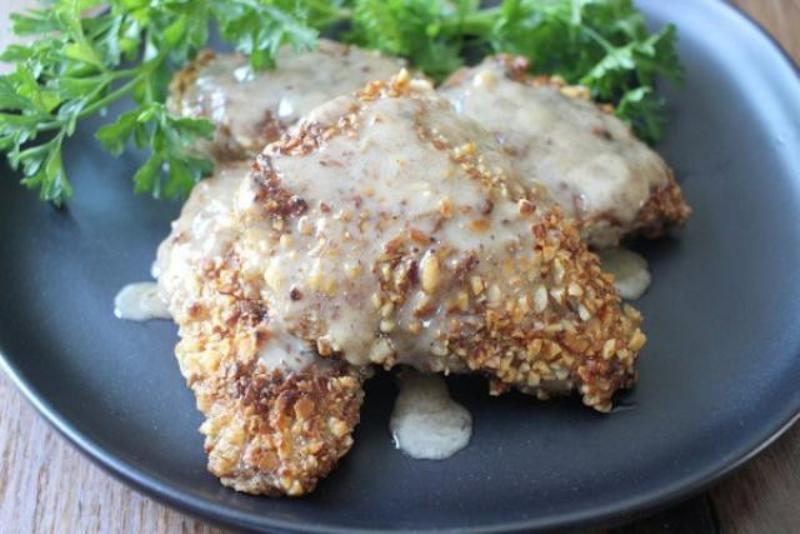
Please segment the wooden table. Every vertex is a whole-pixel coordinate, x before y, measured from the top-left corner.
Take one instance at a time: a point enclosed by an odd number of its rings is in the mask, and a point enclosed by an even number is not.
[[[72,448],[40,418],[0,372],[0,532],[173,532],[216,533],[222,531],[166,507],[129,489],[106,474]],[[781,438],[754,461],[707,493],[658,515],[623,528],[618,532],[695,532],[754,533],[800,532],[800,424]],[[768,28],[796,60],[800,63],[800,0],[734,0]],[[17,9],[31,0],[0,0],[0,48],[5,34],[5,22],[9,8]]]

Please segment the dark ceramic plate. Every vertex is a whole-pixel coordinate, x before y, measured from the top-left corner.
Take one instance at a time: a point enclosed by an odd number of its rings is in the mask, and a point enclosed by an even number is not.
[[[112,314],[112,296],[125,283],[146,278],[156,245],[164,236],[179,207],[131,195],[130,176],[139,156],[108,157],[91,137],[95,124],[80,131],[66,151],[77,194],[68,211],[60,212],[38,202],[6,169],[0,183],[0,341],[6,370],[40,411],[84,452],[128,483],[175,506],[222,523],[249,528],[336,531],[347,529],[425,529],[490,530],[543,528],[622,519],[664,505],[705,486],[753,456],[796,419],[800,404],[800,81],[792,65],[763,33],[727,5],[713,1],[639,2],[654,23],[675,22],[680,30],[680,49],[688,70],[686,87],[668,94],[671,110],[670,134],[660,149],[676,169],[695,214],[687,228],[674,238],[640,246],[651,262],[655,283],[638,305],[644,313],[650,341],[641,359],[639,386],[622,398],[616,414],[602,417],[570,400],[544,404],[516,394],[492,400],[479,379],[453,379],[453,393],[475,416],[474,438],[468,448],[443,463],[412,461],[393,449],[386,425],[395,392],[391,376],[380,376],[368,386],[364,412],[351,453],[311,497],[297,500],[256,498],[226,490],[206,471],[201,437],[196,430],[201,420],[172,356],[176,328],[165,321],[140,324],[118,321]]]

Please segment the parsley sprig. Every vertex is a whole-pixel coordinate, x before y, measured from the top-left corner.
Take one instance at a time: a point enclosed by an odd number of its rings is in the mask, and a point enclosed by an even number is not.
[[[190,148],[195,139],[213,136],[213,127],[207,120],[171,117],[163,105],[172,72],[190,59],[207,43],[210,21],[216,21],[224,38],[249,56],[255,67],[271,66],[275,51],[286,42],[296,47],[313,47],[318,32],[308,22],[310,7],[291,0],[269,3],[253,0],[58,0],[52,6],[12,16],[13,30],[17,35],[37,37],[31,45],[11,45],[0,57],[4,61],[16,64],[14,72],[0,77],[0,150],[7,153],[11,167],[23,171],[23,184],[38,191],[41,198],[59,204],[73,193],[62,162],[62,143],[73,134],[79,121],[100,111],[115,101],[131,96],[136,106],[96,132],[98,138],[112,153],[119,154],[130,139],[141,148],[151,147],[151,156],[134,176],[136,191],[172,197],[185,193],[213,167],[210,161],[192,154]],[[85,15],[91,9],[103,10],[92,16]]]
[[[108,150],[117,155],[130,143],[150,150],[150,156],[134,176],[135,191],[173,198],[186,193],[213,165],[190,150],[196,139],[213,137],[213,126],[207,120],[173,117],[164,106],[169,81],[175,70],[194,57],[208,41],[210,25],[216,24],[221,38],[249,57],[253,68],[273,68],[277,50],[287,44],[301,50],[313,47],[320,32],[334,27],[343,40],[409,58],[417,68],[440,80],[471,58],[494,52],[511,52],[529,57],[536,72],[559,74],[571,83],[586,84],[596,99],[616,105],[618,115],[631,122],[641,137],[652,142],[663,136],[664,104],[655,87],[657,76],[680,82],[683,73],[675,51],[676,32],[672,25],[652,34],[630,0],[504,0],[494,7],[482,7],[479,0],[55,0],[45,8],[12,15],[14,33],[34,38],[31,44],[9,46],[0,58],[15,65],[13,72],[0,76],[0,149],[23,175],[22,183],[38,192],[41,199],[60,204],[73,194],[62,160],[62,147],[82,119],[106,109],[112,102],[131,97],[135,106],[98,130],[97,137]]]
[[[356,43],[411,58],[419,68],[439,80],[464,63],[466,57],[503,52],[518,54],[529,58],[534,72],[560,75],[569,83],[587,85],[595,99],[616,105],[618,115],[632,123],[639,136],[649,142],[656,142],[663,136],[665,121],[664,102],[655,89],[656,78],[662,76],[674,82],[682,82],[683,72],[675,50],[677,36],[674,26],[669,25],[654,34],[648,31],[644,18],[630,0],[505,0],[493,7],[481,7],[477,0],[363,0],[354,2],[353,30],[348,37]]]

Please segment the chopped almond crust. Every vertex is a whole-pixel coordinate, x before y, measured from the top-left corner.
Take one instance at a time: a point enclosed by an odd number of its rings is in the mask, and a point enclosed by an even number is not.
[[[361,386],[367,371],[338,362],[313,363],[302,369],[271,369],[258,357],[259,348],[271,340],[270,319],[265,308],[244,291],[239,279],[235,256],[227,251],[234,236],[228,226],[234,224],[229,215],[236,186],[247,173],[247,165],[238,162],[219,165],[216,175],[195,187],[170,235],[161,245],[158,256],[159,286],[168,300],[172,316],[180,327],[180,340],[175,350],[181,371],[196,396],[198,409],[207,417],[200,430],[204,434],[209,470],[228,486],[248,493],[295,496],[310,492],[352,445],[351,433],[358,421],[363,392]],[[220,255],[208,252],[207,246],[216,240]]]
[[[634,232],[642,235],[647,238],[652,239],[663,236],[670,228],[683,225],[691,215],[692,211],[685,201],[681,188],[675,180],[672,172],[670,170],[670,180],[668,184],[653,191],[649,200],[640,210],[634,223]]]
[[[228,258],[222,265],[207,265],[196,276],[199,292],[197,298],[183,310],[175,310],[181,338],[175,350],[181,370],[196,397],[198,409],[207,417],[200,429],[205,436],[205,450],[209,457],[208,468],[225,485],[246,493],[298,496],[312,491],[320,479],[327,475],[353,443],[351,434],[358,421],[363,396],[362,383],[366,373],[342,362],[322,366],[312,365],[300,371],[268,369],[258,360],[258,348],[270,338],[269,319],[265,309],[244,295],[238,283],[233,259]]]

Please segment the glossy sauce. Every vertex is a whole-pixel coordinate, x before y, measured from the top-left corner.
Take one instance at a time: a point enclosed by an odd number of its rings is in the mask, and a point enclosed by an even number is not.
[[[396,447],[414,459],[441,460],[451,456],[468,445],[472,431],[472,417],[467,409],[450,398],[445,380],[439,375],[422,374],[406,368],[400,373],[398,380],[400,391],[390,421],[390,430]]]
[[[604,270],[614,275],[615,279],[615,286],[623,298],[629,300],[635,300],[639,298],[645,293],[651,282],[651,276],[646,259],[637,253],[624,248],[605,249],[598,253]]]
[[[136,321],[145,321],[155,319],[172,319],[167,306],[160,293],[158,286],[155,282],[140,282],[126,285],[119,291],[114,300],[114,315],[121,319]]]
[[[220,259],[236,235],[236,225],[232,210],[232,201],[234,193],[250,168],[250,164],[245,162],[217,164],[214,175],[197,184],[183,207],[180,217],[173,222],[170,236],[160,244],[152,271],[174,315],[180,313],[189,305],[196,290],[192,283],[192,273],[202,261]]]
[[[448,313],[434,312],[416,332],[411,326],[418,322],[413,309],[428,296],[420,290],[405,305],[382,316],[385,303],[376,311],[372,295],[378,290],[372,264],[394,237],[409,235],[409,220],[422,235],[435,236],[436,243],[416,244],[422,250],[448,244],[457,251],[449,258],[436,264],[441,289],[436,292],[435,306],[458,297],[455,290],[446,290],[457,271],[458,265],[471,255],[481,259],[473,273],[493,281],[498,297],[514,290],[500,272],[499,258],[509,258],[509,247],[527,256],[534,249],[530,221],[521,216],[517,204],[505,198],[494,198],[476,179],[468,178],[448,154],[419,139],[418,128],[432,129],[455,141],[455,146],[474,141],[487,167],[508,178],[506,187],[523,191],[494,142],[476,123],[453,114],[448,103],[436,96],[426,82],[417,82],[418,98],[386,99],[371,102],[357,120],[365,125],[358,134],[333,136],[321,148],[302,157],[273,156],[272,163],[290,189],[310,206],[307,214],[292,221],[296,228],[283,240],[267,239],[272,222],[264,216],[257,198],[259,184],[245,179],[236,200],[236,210],[246,225],[236,246],[244,276],[262,276],[266,285],[264,295],[274,316],[281,317],[289,332],[304,338],[310,318],[325,317],[319,327],[327,341],[353,365],[381,363],[389,357],[427,371],[462,371],[463,359],[429,357],[439,351],[439,337],[448,327]],[[359,104],[354,98],[342,97],[316,109],[304,121],[327,124]],[[443,222],[440,207],[445,202],[453,203],[453,214]],[[426,273],[429,254],[421,256],[420,273]],[[293,287],[304,296],[299,299],[290,298]],[[477,219],[486,224],[478,230],[472,225]],[[489,202],[493,204],[490,213],[481,213]],[[307,337],[319,338],[320,329]]]
[[[317,363],[322,364],[323,360],[317,356],[313,350],[300,340],[278,329],[278,334],[266,342],[259,350],[259,357],[260,363],[270,370],[278,369],[287,372],[301,372],[310,365]]]

